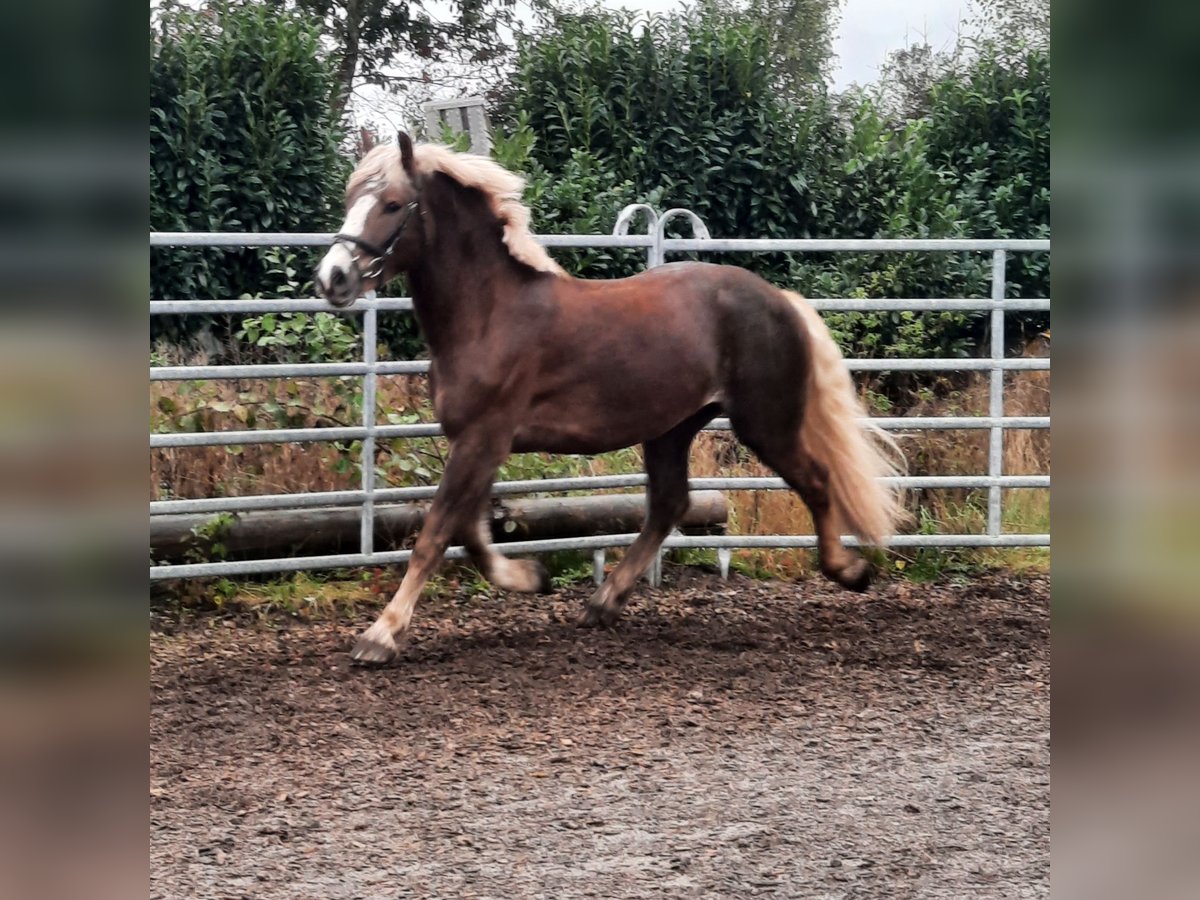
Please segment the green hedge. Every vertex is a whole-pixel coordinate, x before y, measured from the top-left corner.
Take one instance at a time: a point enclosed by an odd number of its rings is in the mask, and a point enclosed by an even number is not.
[[[329,110],[337,80],[320,47],[318,24],[301,15],[256,4],[220,0],[197,9],[169,5],[160,12],[150,38],[150,100],[151,229],[165,231],[320,231],[335,226],[350,162],[339,151],[344,129]],[[247,293],[269,293],[279,286],[270,259],[260,250],[156,250],[152,252],[151,297],[158,299],[231,299]],[[157,333],[181,337],[180,320],[155,316]],[[297,268],[308,267],[312,253],[297,253]],[[202,324],[195,316],[181,322],[189,333]]]
[[[622,204],[650,199],[659,207],[685,206],[699,213],[715,236],[858,238],[911,237],[1041,237],[1048,234],[1049,81],[1046,54],[1031,51],[1015,63],[1001,63],[995,54],[978,53],[970,64],[934,85],[928,116],[912,121],[892,121],[868,92],[830,98],[819,86],[795,101],[774,80],[770,36],[763,25],[708,6],[692,14],[667,17],[596,11],[560,16],[541,31],[522,37],[515,74],[502,92],[499,122],[517,147],[503,146],[504,162],[530,174],[536,226],[547,231],[607,230]],[[989,296],[990,260],[983,254],[772,255],[728,257],[813,296],[916,297]],[[846,348],[869,355],[946,356],[974,354],[985,335],[987,317],[981,314],[888,314],[830,316],[831,326]],[[1049,296],[1047,257],[1020,255],[1010,268],[1009,296]],[[590,277],[613,277],[640,269],[640,257],[582,252],[569,261],[573,272]],[[1017,323],[1026,329],[1043,326],[1044,317],[1026,316]]]

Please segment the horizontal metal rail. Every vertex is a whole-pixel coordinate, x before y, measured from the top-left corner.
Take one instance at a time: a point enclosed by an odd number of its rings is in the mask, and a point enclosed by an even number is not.
[[[404,563],[411,558],[411,550],[377,552],[369,555],[355,554],[154,566],[150,568],[150,580],[280,573],[319,569],[390,565]],[[794,535],[673,535],[664,540],[663,549],[811,549],[816,547],[816,536]],[[942,547],[1049,547],[1050,534],[1007,534],[998,536],[974,534],[951,534],[947,535],[899,535],[888,544],[893,548]],[[615,534],[551,540],[504,543],[495,545],[496,550],[505,555],[597,550],[629,546],[636,538],[637,534]],[[464,547],[451,547],[445,555],[451,559],[466,559]],[[848,546],[859,546],[857,539],[847,536],[842,539]]]
[[[863,253],[892,252],[993,252],[998,250],[1017,252],[1050,252],[1050,240],[1033,239],[784,239],[693,239],[663,239],[662,248],[668,252],[848,252]]]
[[[344,314],[363,312],[368,310],[412,312],[413,306],[411,298],[359,298],[350,306],[343,309],[333,309],[325,300],[304,298],[249,298],[243,299],[193,300],[151,300],[149,304],[149,315],[172,315],[277,312],[298,312]]]
[[[336,235],[331,232],[261,233],[199,232],[149,232],[149,247],[187,247],[239,249],[249,247],[317,246],[329,245]]]
[[[427,374],[430,367],[429,361],[415,360],[389,362],[378,362],[370,366],[363,362],[292,364],[222,365],[214,366],[170,366],[150,367],[150,381],[210,380],[256,378],[331,377],[346,376],[363,376],[372,371],[379,375]]]
[[[150,247],[205,247],[228,248],[300,246],[325,246],[330,244],[336,235],[332,233],[265,233],[183,232],[150,232]],[[536,240],[544,246],[571,248],[590,248],[594,247],[644,249],[654,245],[654,238],[649,235],[605,235],[601,234],[581,235],[566,234],[562,235],[536,235]]]
[[[426,374],[431,368],[428,361],[377,362],[371,369],[361,362],[333,363],[151,367],[150,381],[209,380],[251,378],[318,377],[361,376],[373,371],[377,375]],[[998,360],[969,358],[931,359],[850,359],[845,362],[851,371],[979,371],[996,369],[1011,370],[1049,370],[1051,361],[1046,358],[1017,357]]]
[[[233,512],[260,510],[358,505],[366,498],[363,491],[330,491],[320,492],[163,501],[151,501],[150,515]],[[509,496],[521,494],[608,490],[641,487],[647,483],[646,475],[623,475],[619,476],[582,476],[571,478],[495,483],[492,496]],[[1004,488],[1049,488],[1049,475],[1005,475],[995,477],[985,476],[902,476],[885,480],[910,489],[977,489],[998,486]],[[689,490],[791,490],[782,479],[768,476],[746,476],[742,477],[701,477],[689,479]],[[376,503],[413,502],[432,499],[438,489],[435,485],[376,489],[372,495]]]
[[[1005,313],[1049,311],[1049,298],[1005,298],[1006,254],[1049,252],[1049,240],[844,239],[712,239],[700,219],[686,210],[672,210],[660,216],[648,207],[648,233],[627,235],[632,208],[621,215],[613,235],[543,235],[536,238],[545,246],[645,249],[650,266],[662,264],[668,253],[889,252],[990,252],[993,284],[987,298],[816,298],[809,301],[823,312],[989,313],[992,328],[990,358],[938,359],[852,359],[846,363],[854,371],[990,371],[989,414],[980,416],[872,417],[872,422],[892,432],[986,428],[990,435],[987,475],[904,476],[893,482],[917,490],[968,489],[989,492],[987,534],[900,536],[891,541],[893,547],[1049,546],[1049,534],[1002,534],[1000,512],[1003,490],[1048,488],[1050,476],[1005,474],[1001,471],[1003,434],[1014,429],[1048,429],[1049,416],[1004,416],[1002,397],[1004,372],[1049,370],[1050,361],[1042,358],[1004,358],[1003,331]],[[150,504],[150,514],[209,513],[354,505],[363,508],[362,553],[150,567],[152,579],[279,572],[406,562],[410,551],[373,552],[371,520],[379,503],[428,501],[437,492],[437,485],[381,489],[368,474],[377,440],[435,438],[443,434],[439,423],[379,425],[368,411],[359,426],[152,434],[149,443],[155,449],[316,441],[361,441],[364,473],[360,490],[155,501]],[[152,382],[307,377],[363,378],[364,396],[371,397],[379,375],[422,375],[430,371],[428,360],[377,362],[374,357],[376,312],[412,312],[412,299],[367,297],[342,310],[333,310],[321,299],[279,298],[151,301],[150,315],[251,314],[274,312],[364,314],[364,356],[362,361],[335,363],[153,367]],[[151,233],[150,247],[260,247],[328,245],[334,236],[328,233],[281,234],[169,233]],[[494,496],[645,487],[645,474],[522,480],[494,484]],[[813,548],[817,540],[811,535],[725,535],[675,536],[664,546],[717,549],[725,569],[732,548]],[[637,535],[627,534],[503,544],[498,549],[505,554],[592,550],[602,566],[604,548],[627,546]],[[782,479],[769,477],[691,478],[690,489],[751,490],[789,490]],[[688,221],[694,238],[666,238],[664,225],[670,217]],[[729,419],[715,419],[706,430],[730,430]],[[462,556],[461,548],[452,549],[450,556]]]
[[[662,248],[671,252],[701,251],[706,252],[957,252],[961,251],[986,252],[1001,250],[1016,252],[1050,252],[1049,239],[792,239],[689,239],[667,238],[662,241]],[[336,234],[323,232],[294,233],[150,232],[149,240],[150,247],[223,247],[228,248],[329,245]],[[557,234],[553,235],[535,235],[535,239],[544,246],[573,248],[606,247],[649,248],[655,243],[652,235]]]
[[[379,298],[372,300],[360,299],[348,307],[334,311],[323,299],[250,298],[245,299],[197,300],[188,301],[152,300],[149,305],[150,315],[167,315],[281,312],[320,312],[342,314],[361,312],[371,309],[382,311],[413,311],[412,298]],[[1009,298],[1002,301],[972,298],[890,298],[872,299],[850,298],[808,298],[815,309],[825,312],[852,311],[868,312],[889,311],[911,311],[921,313],[955,311],[959,312],[990,311],[999,307],[1007,311],[1049,311],[1049,298]]]
[[[155,449],[210,446],[238,446],[271,443],[358,440],[366,437],[366,428],[361,426],[320,428],[244,430],[236,431],[157,433],[150,435],[150,448]],[[963,416],[959,417],[872,417],[869,421],[889,431],[980,429],[1002,428],[1013,429],[1041,429],[1050,427],[1050,417],[1011,417]],[[399,439],[440,437],[444,433],[437,422],[402,425],[377,425],[374,433],[378,437]],[[730,431],[732,426],[727,418],[719,418],[704,427],[704,431]]]

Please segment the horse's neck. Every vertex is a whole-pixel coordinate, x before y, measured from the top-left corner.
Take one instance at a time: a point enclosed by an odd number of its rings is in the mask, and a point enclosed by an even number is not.
[[[499,298],[497,279],[483,275],[478,269],[475,261],[438,257],[426,268],[433,271],[415,271],[410,278],[414,307],[432,354],[436,357],[451,353],[458,348],[471,345],[482,338]]]
[[[434,358],[447,356],[484,338],[488,323],[499,302],[514,295],[521,277],[520,267],[510,256],[493,228],[481,223],[463,224],[463,217],[440,216],[434,227],[434,239],[421,262],[410,276],[414,306]]]

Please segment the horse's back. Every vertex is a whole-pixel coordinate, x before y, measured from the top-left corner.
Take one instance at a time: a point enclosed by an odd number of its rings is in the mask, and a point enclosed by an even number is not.
[[[604,280],[556,279],[555,290],[564,316],[578,324],[585,320],[594,331],[651,330],[662,337],[715,342],[726,360],[758,361],[787,368],[804,356],[804,327],[789,295],[751,271],[736,266],[684,260],[662,265],[623,279]]]
[[[576,334],[589,333],[610,344],[613,361],[625,359],[635,348],[676,361],[680,377],[699,377],[700,371],[738,392],[778,389],[781,384],[803,385],[808,355],[806,330],[789,294],[742,267],[689,261],[662,265],[627,278],[605,281],[561,279],[558,284],[566,318],[573,323]]]
[[[795,312],[783,291],[746,269],[736,266],[693,261],[683,261],[665,264],[625,278],[608,280],[556,279],[556,295],[569,307],[594,309],[598,315],[643,315],[659,319],[676,311],[697,318],[713,318],[712,324],[729,327],[729,317],[795,320]]]
[[[677,261],[650,268],[634,275],[618,279],[585,279],[563,278],[557,279],[561,284],[570,285],[579,292],[602,301],[606,298],[620,297],[628,292],[651,291],[657,292],[666,289],[682,289],[694,293],[738,286],[748,289],[755,288],[771,290],[772,286],[754,273],[737,266],[697,261]]]

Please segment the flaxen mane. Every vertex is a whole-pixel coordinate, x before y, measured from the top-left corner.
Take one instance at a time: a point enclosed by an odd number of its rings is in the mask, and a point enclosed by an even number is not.
[[[563,270],[534,238],[529,228],[530,212],[521,200],[525,183],[521,177],[510,172],[486,157],[458,152],[440,144],[420,144],[414,148],[416,167],[425,174],[440,172],[462,185],[480,190],[487,198],[491,211],[503,225],[503,242],[515,259],[536,270],[554,274],[564,274]],[[365,182],[380,178],[395,182],[405,181],[399,149],[395,144],[376,145],[364,156],[350,179],[348,190],[352,191]]]

